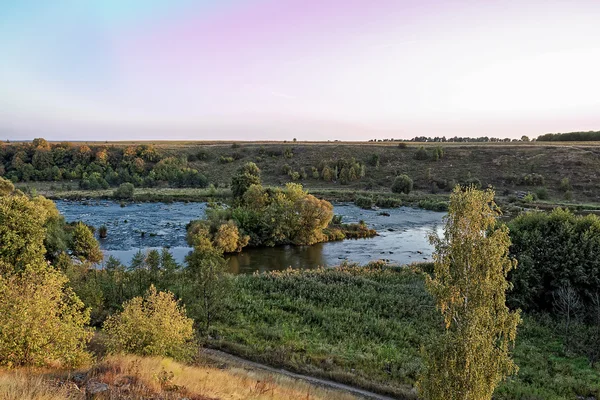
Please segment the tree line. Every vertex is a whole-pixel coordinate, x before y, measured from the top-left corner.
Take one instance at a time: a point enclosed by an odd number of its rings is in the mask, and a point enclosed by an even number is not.
[[[136,186],[152,187],[161,184],[166,184],[177,187],[208,187],[208,179],[197,170],[190,167],[186,157],[175,157],[164,154],[150,144],[123,147],[111,146],[91,146],[66,142],[52,144],[39,137],[30,143],[9,144],[0,143],[0,175],[14,182],[78,180],[81,189],[91,190],[104,189],[124,183],[130,183]]]

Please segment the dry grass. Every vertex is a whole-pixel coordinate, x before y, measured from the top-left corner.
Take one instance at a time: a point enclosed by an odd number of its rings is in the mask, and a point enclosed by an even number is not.
[[[127,356],[111,356],[84,373],[86,381],[94,381],[106,383],[110,386],[110,398],[117,400],[155,399],[166,400],[186,398],[193,400],[273,400],[277,399],[294,400],[346,400],[357,399],[352,395],[319,387],[300,380],[293,379],[286,376],[261,371],[238,368],[221,369],[211,365],[187,366],[166,358]],[[53,400],[64,399],[83,400],[85,396],[85,383],[78,380],[79,386],[71,381],[73,374],[57,371],[29,371],[25,370],[7,371],[0,370],[0,400]]]
[[[79,397],[78,392],[74,387],[68,385],[64,386],[55,385],[42,375],[33,374],[22,371],[13,371],[11,372],[0,372],[0,400],[61,400]]]
[[[137,383],[155,393],[162,393],[168,398],[168,392],[177,392],[193,399],[254,399],[258,400],[267,399],[287,399],[291,400],[322,399],[339,400],[356,399],[351,395],[319,388],[302,381],[295,380],[284,376],[259,371],[234,368],[228,369],[220,369],[208,366],[186,366],[169,359],[161,358],[145,358],[133,356],[120,356],[108,358],[95,369],[98,379],[113,386],[127,377],[133,377]]]

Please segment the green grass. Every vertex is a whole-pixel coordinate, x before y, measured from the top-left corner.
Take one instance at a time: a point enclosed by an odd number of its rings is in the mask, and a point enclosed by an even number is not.
[[[351,267],[305,271],[288,271],[249,276],[234,277],[234,297],[229,305],[230,313],[225,321],[217,324],[218,337],[210,344],[255,360],[333,379],[405,398],[416,398],[411,389],[422,367],[420,349],[430,338],[441,330],[441,322],[430,297],[424,289],[423,274],[414,268],[388,268],[380,265],[367,268]],[[565,354],[561,339],[546,319],[524,316],[514,353],[516,361],[521,369],[518,375],[509,379],[496,392],[496,399],[567,399],[585,396],[600,396],[600,369],[590,367],[585,358],[570,354]]]

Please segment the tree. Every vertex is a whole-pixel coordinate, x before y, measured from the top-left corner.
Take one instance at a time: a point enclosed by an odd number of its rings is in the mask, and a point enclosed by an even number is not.
[[[136,297],[125,303],[122,312],[107,318],[103,326],[103,330],[107,335],[107,348],[110,353],[129,353],[147,356],[165,356],[180,359],[184,359],[190,356],[194,350],[193,341],[194,334],[193,327],[193,321],[187,317],[185,307],[179,304],[172,294],[168,292],[159,292],[152,285],[143,297]]]
[[[413,185],[413,181],[407,174],[403,174],[396,177],[392,185],[391,189],[393,193],[403,193],[408,194],[412,191]]]
[[[71,246],[72,254],[83,261],[88,261],[92,263],[98,263],[103,260],[103,255],[100,249],[98,242],[95,238],[90,228],[81,222],[78,222],[75,227],[72,233],[72,241]]]
[[[510,244],[508,228],[504,225],[496,228],[496,217],[499,211],[494,201],[494,191],[482,191],[470,187],[463,191],[457,187],[452,194],[443,238],[432,235],[431,241],[435,248],[433,277],[427,276],[427,288],[434,298],[443,317],[445,332],[428,347],[425,354],[425,370],[419,380],[418,385],[422,397],[429,400],[445,399],[464,400],[481,400],[490,399],[497,384],[518,369],[509,355],[516,336],[517,326],[520,321],[519,311],[510,311],[505,304],[506,291],[509,287],[506,274],[516,266],[516,261],[509,258],[508,251]]]
[[[198,325],[207,336],[210,332],[211,324],[225,311],[223,299],[227,296],[230,286],[230,281],[225,271],[227,264],[220,251],[216,249],[208,247],[202,248],[197,248],[186,257],[187,267],[185,271],[186,279],[189,283],[185,290],[184,299],[190,310],[190,315],[197,321]]]
[[[236,175],[232,178],[232,182],[231,187],[233,194],[234,198],[241,199],[245,193],[251,185],[261,185],[260,170],[256,164],[252,162],[249,162],[239,169]]]

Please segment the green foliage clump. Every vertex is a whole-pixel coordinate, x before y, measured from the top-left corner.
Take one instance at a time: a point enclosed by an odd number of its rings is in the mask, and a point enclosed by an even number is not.
[[[370,209],[374,206],[374,201],[372,197],[368,196],[357,196],[354,201],[354,204],[364,209]]]
[[[547,188],[543,187],[536,189],[535,193],[538,199],[542,200],[546,200],[549,198],[549,194]]]
[[[249,162],[239,169],[236,175],[232,178],[232,182],[231,187],[233,194],[234,198],[239,200],[241,198],[251,185],[261,185],[260,170],[256,164],[252,162]]]
[[[60,365],[73,367],[90,360],[85,348],[92,335],[86,326],[89,321],[89,310],[85,310],[82,302],[67,285],[68,281],[63,274],[45,265],[29,265],[24,272],[18,274],[0,275],[0,365],[10,367]]]
[[[254,175],[242,172],[239,176],[243,178],[233,183],[241,189],[236,189],[236,193],[243,193],[242,197],[237,198],[237,206],[229,208],[212,207],[207,210],[207,216],[205,220],[192,222],[188,227],[188,242],[195,247],[200,240],[219,248],[233,248],[233,241],[230,246],[218,245],[219,229],[227,229],[229,233],[234,233],[234,225],[237,230],[238,241],[235,247],[238,251],[248,244],[252,246],[273,246],[283,244],[308,245],[328,240],[323,231],[329,224],[333,215],[333,207],[328,201],[320,200],[304,191],[301,185],[290,183],[286,185],[285,189],[264,189],[259,183],[245,186]],[[222,234],[223,239],[228,235]],[[259,182],[258,178],[253,182]],[[228,227],[224,228],[225,223]]]
[[[532,186],[543,186],[545,182],[543,175],[535,173],[525,174],[521,179],[520,182],[521,185]]]
[[[128,200],[129,200],[133,199],[134,195],[134,185],[130,183],[122,183],[113,193],[113,197],[117,199]]]
[[[403,174],[396,177],[392,185],[391,189],[393,193],[401,193],[408,194],[412,191],[413,185],[413,181],[407,174]]]
[[[422,146],[420,146],[415,153],[414,159],[424,161],[422,160],[427,160],[430,158],[428,153],[426,149]]]
[[[583,301],[584,306],[589,306],[600,285],[600,218],[595,215],[578,216],[567,210],[558,208],[549,213],[532,212],[520,215],[508,223],[512,240],[511,253],[519,262],[519,268],[511,273],[510,279],[514,287],[509,297],[509,304],[530,311],[551,311],[555,292],[563,285],[568,284]]]
[[[86,260],[92,263],[98,263],[103,260],[103,255],[91,229],[81,222],[76,223],[72,232],[72,242],[71,247],[73,256],[77,257],[84,262]]]
[[[376,206],[382,208],[396,208],[402,206],[402,201],[399,199],[394,198],[390,197],[382,197],[380,196],[376,198],[375,203]]]
[[[443,201],[438,201],[429,199],[425,199],[420,201],[419,202],[419,208],[425,209],[427,210],[436,211],[440,212],[447,211],[449,207],[447,202]]]
[[[565,177],[560,181],[559,190],[566,193],[567,192],[572,190],[572,186],[571,186],[569,178]]]
[[[164,356],[179,359],[186,359],[191,355],[194,349],[194,339],[193,320],[186,316],[185,307],[179,304],[171,293],[157,291],[155,287],[151,286],[144,297],[136,297],[125,303],[122,312],[111,316],[104,322],[103,329],[107,336],[107,350],[112,353],[127,353],[148,356]]]

